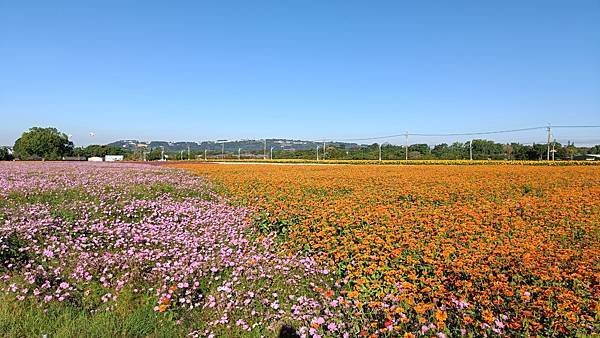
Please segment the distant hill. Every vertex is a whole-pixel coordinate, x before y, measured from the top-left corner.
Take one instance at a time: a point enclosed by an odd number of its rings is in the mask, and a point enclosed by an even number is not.
[[[206,149],[210,151],[219,151],[223,148],[221,142],[215,141],[204,141],[200,143],[194,142],[177,142],[157,141],[143,142],[136,140],[119,140],[106,145],[113,146],[127,149],[132,151],[144,148],[149,150],[164,147],[165,151],[171,152],[182,151],[187,151],[188,147],[192,151],[198,151]],[[318,145],[322,146],[322,142],[300,140],[278,139],[266,139],[267,151],[272,147],[276,150],[289,150],[287,151],[315,149]],[[264,146],[264,140],[233,140],[225,142],[224,147],[226,152],[237,152],[240,147],[244,151],[262,151]],[[327,145],[346,149],[357,148],[361,146],[355,143],[335,142],[328,142]]]

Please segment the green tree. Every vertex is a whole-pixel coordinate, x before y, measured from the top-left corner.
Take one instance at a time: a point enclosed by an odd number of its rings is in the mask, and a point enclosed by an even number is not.
[[[459,142],[454,142],[453,144],[448,147],[448,152],[445,158],[446,159],[462,159],[469,158],[469,148],[468,144]]]
[[[153,148],[155,149],[150,149],[150,151],[146,154],[146,158],[148,161],[152,161],[161,159],[162,150],[159,148]]]
[[[528,159],[531,160],[542,160],[546,159],[547,155],[547,144],[533,144],[533,145],[528,152]]]
[[[69,140],[67,135],[59,131],[55,128],[50,128],[33,127],[22,134],[20,138],[16,140],[13,148],[14,152],[14,156],[22,160],[38,159],[57,160],[72,153],[73,147],[73,143]]]
[[[439,159],[443,159],[447,158],[450,151],[447,143],[442,143],[434,146],[434,147],[431,151],[432,155],[436,158]]]
[[[588,150],[587,154],[588,153],[589,154],[600,154],[600,145],[596,145],[592,147]]]
[[[409,153],[417,153],[419,154],[414,154],[413,158],[419,158],[428,156],[431,152],[429,145],[425,144],[411,144],[408,149]]]
[[[473,159],[503,159],[504,157],[505,150],[503,145],[489,140],[477,139],[472,140]]]
[[[119,147],[104,145],[90,145],[84,148],[79,147],[74,149],[73,153],[75,156],[96,157],[103,157],[107,155],[127,155],[129,152],[125,149]]]

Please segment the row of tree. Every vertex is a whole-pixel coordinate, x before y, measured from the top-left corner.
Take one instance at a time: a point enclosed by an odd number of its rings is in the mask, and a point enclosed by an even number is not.
[[[548,154],[547,144],[522,145],[518,143],[502,144],[487,140],[474,140],[471,142],[457,142],[450,144],[443,143],[431,147],[426,144],[415,144],[408,146],[408,152],[404,146],[386,144],[381,146],[381,158],[387,160],[418,159],[470,159],[471,157],[475,160],[545,160]],[[375,160],[379,158],[380,150],[379,143],[349,149],[335,146],[328,146],[319,148],[319,159],[351,160],[368,159]],[[577,147],[570,143],[566,145],[555,143],[551,148],[551,159],[553,152],[555,160],[569,160],[580,155],[591,154],[600,154],[600,144],[593,147]],[[316,149],[311,150],[273,150],[273,159],[316,159]],[[241,158],[263,158],[263,151],[245,151],[240,154],[226,151],[224,155],[221,151],[209,150],[205,153],[208,158],[237,158],[239,154]],[[191,151],[189,155],[185,152],[164,152],[166,159],[203,159],[205,151]],[[129,158],[152,160],[162,159],[162,148],[146,149],[144,155],[142,152],[131,154]],[[270,158],[269,151],[266,158]]]
[[[547,158],[548,148],[547,144],[524,145],[517,143],[503,144],[488,140],[478,139],[470,142],[457,142],[450,144],[442,143],[431,147],[426,144],[412,144],[407,149],[403,146],[387,144],[374,144],[354,147],[350,149],[336,145],[330,145],[319,150],[319,159],[329,159],[349,160],[356,159],[378,159],[381,153],[381,158],[386,160],[413,159],[470,159],[519,160],[541,160]],[[58,160],[68,157],[102,157],[106,155],[124,155],[127,160],[158,160],[163,158],[172,159],[191,159],[202,158],[205,154],[212,158],[223,156],[221,152],[217,151],[166,152],[159,148],[132,151],[119,147],[103,145],[92,145],[85,147],[74,147],[67,135],[54,128],[33,127],[27,131],[15,142],[12,155],[6,148],[0,148],[0,160],[10,160],[14,158],[25,160]],[[571,143],[564,145],[555,142],[552,146],[555,160],[573,159],[576,155],[593,154],[600,154],[600,144],[593,147],[577,147]],[[276,150],[272,153],[274,158],[300,159],[316,159],[316,154],[316,150]],[[244,152],[243,157],[261,158],[264,154],[259,151]],[[230,158],[236,158],[238,154],[226,153],[223,157]]]
[[[409,145],[408,150],[403,146],[387,144],[379,145],[377,143],[353,149],[342,149],[334,147],[326,147],[325,151],[321,150],[319,158],[324,159],[378,159],[381,153],[381,158],[387,160],[416,159],[468,159],[472,158],[476,160],[545,160],[549,152],[547,144],[541,144],[525,145],[517,143],[504,144],[496,143],[492,141],[479,139],[471,142],[457,142],[450,144],[443,143],[431,147],[426,144],[417,144]],[[554,152],[554,159],[561,160],[572,159],[578,155],[591,154],[600,154],[600,144],[593,147],[576,147],[572,144],[564,145],[556,142],[551,148],[551,159]],[[281,158],[316,159],[316,150],[310,151],[280,151],[274,152],[274,157]]]

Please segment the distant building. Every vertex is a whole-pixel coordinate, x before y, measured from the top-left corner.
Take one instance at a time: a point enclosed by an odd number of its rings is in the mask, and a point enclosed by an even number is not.
[[[123,155],[107,155],[104,157],[104,161],[109,162],[119,161],[123,161],[124,157]]]
[[[101,157],[90,157],[86,160],[92,162],[102,162],[103,160],[103,158]]]
[[[580,156],[582,157],[581,160],[594,161],[600,161],[600,154],[587,154]]]

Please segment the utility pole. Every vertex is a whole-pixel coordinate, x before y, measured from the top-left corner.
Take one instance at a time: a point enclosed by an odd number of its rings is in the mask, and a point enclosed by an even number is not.
[[[469,145],[470,143],[469,147],[470,153],[470,158],[471,162],[473,160],[472,145],[472,140],[470,140]]]
[[[327,142],[323,141],[323,160],[325,159],[326,143]]]
[[[316,153],[317,155],[316,160],[319,161],[319,147],[317,144],[317,148],[316,151],[317,149]]]
[[[187,159],[190,160],[190,147],[188,144],[187,153]]]
[[[238,148],[238,160],[242,159],[241,158],[241,148]]]
[[[551,134],[551,130],[550,123],[547,128],[547,159],[549,162],[550,158],[550,148]]]
[[[264,139],[264,154],[263,158],[265,161],[267,157],[266,152],[266,139]]]
[[[224,156],[224,144],[226,143],[222,142],[222,159],[226,158]]]
[[[556,153],[555,146],[556,141],[557,140],[553,139],[552,146],[552,151],[551,149],[552,157],[552,161],[556,160],[555,159],[555,151]]]
[[[271,147],[270,150],[270,160],[273,160],[273,151],[274,147]]]
[[[161,146],[161,160],[164,161],[164,146]]]
[[[204,152],[204,161],[207,161],[207,149],[205,149]]]
[[[180,160],[183,160],[183,152],[185,151],[181,150],[180,153]]]
[[[382,159],[382,145],[380,142],[379,147],[379,160],[381,163]]]
[[[405,160],[408,160],[408,132],[405,132]]]

